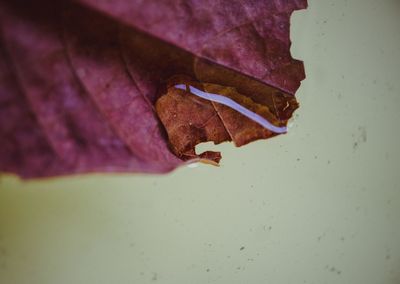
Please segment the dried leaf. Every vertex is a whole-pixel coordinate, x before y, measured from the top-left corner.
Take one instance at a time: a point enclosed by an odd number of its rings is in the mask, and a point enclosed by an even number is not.
[[[149,172],[160,173],[172,170],[187,160],[204,159],[218,162],[221,154],[211,152],[195,155],[194,146],[203,141],[223,142],[232,140],[237,146],[274,135],[228,108],[196,97],[167,85],[176,75],[184,74],[185,78],[207,90],[213,90],[233,99],[276,123],[285,125],[298,105],[293,95],[304,76],[303,63],[290,57],[289,18],[292,11],[306,6],[306,0],[244,1],[142,1],[128,0],[34,1],[11,0],[0,2],[0,152],[0,171],[16,173],[25,178],[87,172]],[[190,112],[195,114],[188,120]]]

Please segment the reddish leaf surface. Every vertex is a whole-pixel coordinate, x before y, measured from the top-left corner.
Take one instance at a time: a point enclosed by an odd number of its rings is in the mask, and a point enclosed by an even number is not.
[[[260,138],[267,138],[274,135],[228,108],[199,98],[171,87],[171,79],[183,74],[190,81],[205,87],[225,94],[276,123],[285,124],[298,105],[293,95],[304,77],[303,64],[290,56],[289,21],[291,12],[306,6],[306,0],[244,1],[187,1],[83,0],[74,2],[64,1],[2,1],[0,5],[0,139],[0,171],[15,173],[25,178],[89,172],[146,172],[161,173],[170,171],[187,160],[200,158],[218,162],[221,154],[211,152],[195,155],[194,146],[203,141],[223,142],[232,140],[239,146]],[[196,113],[196,131],[188,126],[190,113]],[[172,134],[173,128],[182,130]]]
[[[209,59],[217,63],[258,79],[270,85],[292,94],[297,90],[304,75],[302,62],[292,59],[290,52],[290,41],[289,34],[291,13],[295,10],[305,8],[307,4],[306,0],[236,0],[195,0],[191,1],[169,0],[160,1],[120,0],[78,0],[81,2],[129,25],[158,38],[164,40],[184,49],[200,57]]]

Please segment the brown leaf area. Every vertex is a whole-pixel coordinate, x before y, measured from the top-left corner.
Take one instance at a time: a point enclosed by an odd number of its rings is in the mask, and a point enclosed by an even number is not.
[[[195,146],[201,142],[214,141],[215,144],[232,140],[220,118],[217,114],[211,102],[195,96],[185,91],[170,87],[166,95],[159,98],[156,104],[156,110],[164,126],[165,126],[172,149],[176,155],[184,160],[195,159],[199,156],[195,152]],[[199,155],[200,158],[207,158],[218,163],[221,158],[220,154],[208,151]]]
[[[177,82],[184,83],[187,87],[195,85],[207,92],[221,95],[230,99],[238,103],[249,110],[263,117],[276,126],[285,126],[287,123],[287,119],[281,120],[278,113],[275,108],[272,112],[268,106],[256,103],[252,99],[237,92],[236,88],[212,84],[201,84],[189,80],[173,78],[166,94],[160,97],[156,103],[156,111],[166,129],[172,150],[176,155],[184,160],[193,159],[200,159],[200,161],[211,162],[218,164],[221,158],[220,153],[208,151],[197,155],[195,151],[195,146],[200,143],[211,141],[217,144],[228,141],[232,141],[238,147],[259,139],[266,139],[275,136],[276,134],[267,129],[229,107],[219,103],[213,102],[197,96],[189,92],[173,87]],[[297,108],[297,103],[289,100],[286,107]]]
[[[194,150],[196,144],[206,141],[222,142],[231,140],[238,146],[273,135],[250,121],[243,120],[232,110],[167,86],[170,79],[180,73],[200,83],[202,87],[228,96],[278,124],[285,124],[297,107],[294,94],[304,76],[303,64],[290,56],[289,21],[292,11],[306,6],[305,0],[271,1],[165,1],[107,0],[56,1],[44,0],[32,1],[10,0],[0,2],[0,171],[14,173],[26,178],[93,172],[139,172],[164,173],[172,170],[187,160],[200,158],[219,162],[220,153],[207,152],[197,156]]]

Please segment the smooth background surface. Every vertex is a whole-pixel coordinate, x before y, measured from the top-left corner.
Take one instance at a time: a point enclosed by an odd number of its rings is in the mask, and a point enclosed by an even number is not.
[[[305,61],[307,77],[298,93],[301,105],[289,134],[267,141],[262,141],[237,149],[228,144],[220,146],[224,157],[220,168],[201,165],[196,168],[182,168],[167,176],[115,175],[95,175],[30,182],[23,182],[12,176],[2,176],[0,182],[0,283],[58,284],[100,283],[230,283],[311,283],[392,284],[400,282],[400,0],[315,1],[309,1],[309,10],[294,13],[292,20],[292,55]]]

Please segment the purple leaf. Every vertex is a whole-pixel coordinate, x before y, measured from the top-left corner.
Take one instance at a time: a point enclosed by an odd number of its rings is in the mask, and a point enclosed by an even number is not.
[[[182,75],[201,83],[216,84],[233,88],[256,104],[267,108],[275,119],[284,125],[297,107],[294,94],[304,76],[303,64],[290,56],[289,23],[291,12],[306,7],[306,0],[244,1],[145,1],[127,0],[33,1],[12,0],[0,2],[0,144],[0,171],[15,173],[26,178],[93,172],[141,172],[164,173],[172,170],[189,159],[197,159],[197,154],[184,158],[175,151],[169,132],[171,125],[166,126],[155,109],[156,101],[166,93],[171,78]],[[222,120],[221,128],[224,138],[217,142],[233,140],[236,144],[235,136],[228,138],[225,130],[234,127]],[[238,145],[242,145],[256,139],[271,137],[263,132]],[[221,114],[219,107],[208,103],[210,111]],[[191,147],[200,142],[190,136]],[[203,158],[214,160],[207,153]]]

